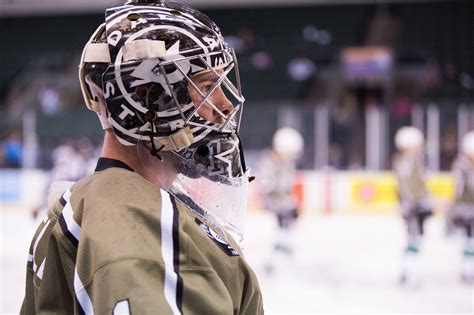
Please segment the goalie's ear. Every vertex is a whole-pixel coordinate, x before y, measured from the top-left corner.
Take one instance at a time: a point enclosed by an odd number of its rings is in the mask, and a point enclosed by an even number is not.
[[[71,181],[55,181],[53,182],[52,182],[48,189],[47,200],[47,207],[49,208],[61,197],[63,193],[70,189],[71,186],[77,182]]]

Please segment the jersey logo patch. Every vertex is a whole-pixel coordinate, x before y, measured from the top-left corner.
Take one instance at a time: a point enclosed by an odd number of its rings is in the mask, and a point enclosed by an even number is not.
[[[211,228],[202,222],[197,218],[195,218],[195,221],[198,225],[203,233],[207,235],[215,244],[229,256],[239,256],[239,253],[224,239],[216,232]]]

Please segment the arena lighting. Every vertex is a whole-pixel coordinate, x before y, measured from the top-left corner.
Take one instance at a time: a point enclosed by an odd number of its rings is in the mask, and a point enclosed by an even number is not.
[[[342,50],[340,58],[344,77],[349,81],[368,81],[373,82],[382,81],[388,78],[389,72],[391,71],[393,63],[393,52],[389,47],[377,46],[372,46],[368,47],[349,47]]]

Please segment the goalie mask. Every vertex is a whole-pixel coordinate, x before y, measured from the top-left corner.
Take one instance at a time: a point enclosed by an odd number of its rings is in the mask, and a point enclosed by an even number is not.
[[[136,145],[142,162],[156,170],[156,177],[161,186],[195,211],[217,225],[242,235],[242,216],[245,209],[248,178],[238,133],[244,99],[241,92],[237,61],[233,50],[225,43],[217,25],[201,12],[181,4],[149,1],[136,1],[106,10],[106,22],[98,28],[84,48],[79,71],[82,90],[87,106],[98,114],[103,129],[112,129],[120,143],[127,146]],[[228,206],[229,189],[240,199]],[[215,187],[222,187],[225,191],[224,195]]]

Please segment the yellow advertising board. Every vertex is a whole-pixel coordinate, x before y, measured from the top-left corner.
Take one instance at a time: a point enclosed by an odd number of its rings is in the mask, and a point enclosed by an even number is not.
[[[348,174],[348,178],[350,190],[351,201],[347,211],[354,213],[380,212],[392,212],[397,211],[398,205],[397,188],[397,184],[394,174],[389,172],[383,172],[379,173],[358,173]],[[428,190],[435,199],[437,207],[444,205],[452,199],[454,195],[454,182],[450,173],[436,173],[428,176],[426,182]]]
[[[355,173],[353,174],[348,174],[349,187],[350,187],[351,204],[348,208],[348,212],[391,212],[396,210],[397,205],[396,184],[395,177],[390,173]]]
[[[427,187],[429,191],[437,200],[444,201],[449,201],[453,200],[455,193],[455,186],[454,179],[450,173],[435,173],[428,176],[427,181]]]
[[[300,173],[295,190],[295,194],[298,198],[300,209],[307,213],[330,213],[334,212],[354,214],[361,213],[394,213],[398,212],[397,182],[393,172],[337,172],[333,173],[313,172]],[[444,173],[432,173],[427,176],[426,184],[429,192],[435,199],[435,210],[446,209],[454,195],[454,182],[452,176],[448,171]],[[249,199],[249,209],[262,209],[259,190],[257,183],[252,183]]]

